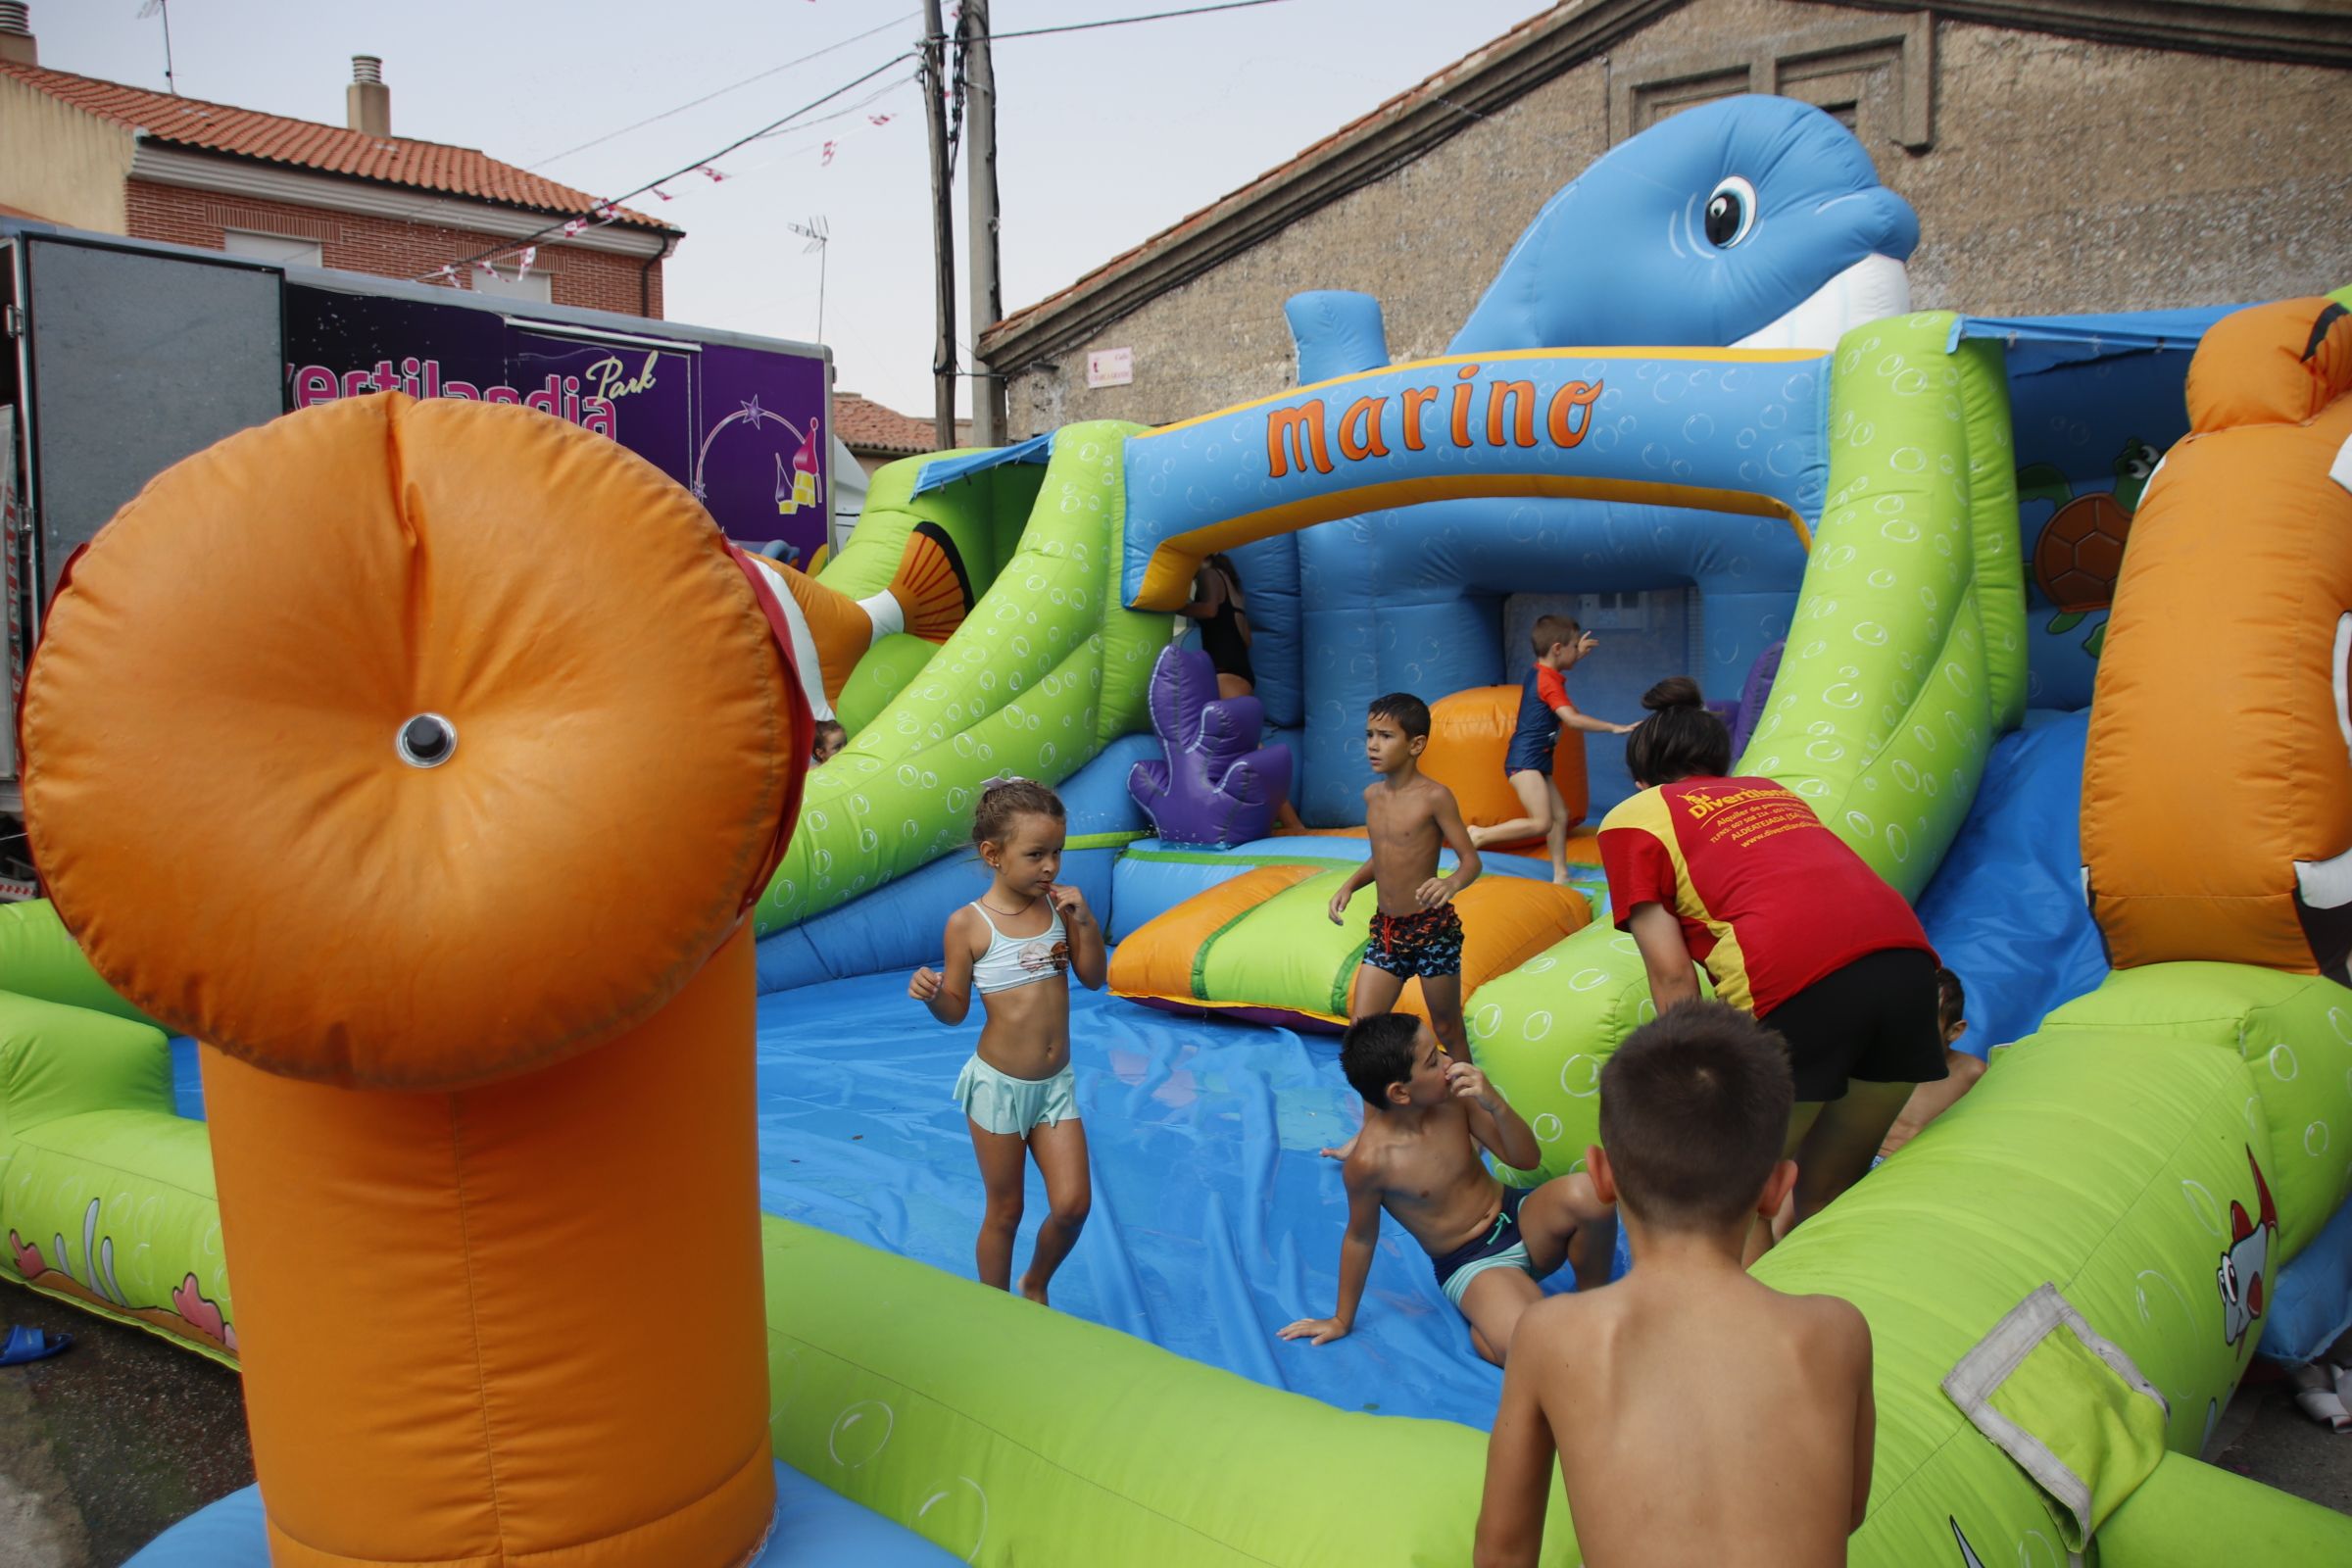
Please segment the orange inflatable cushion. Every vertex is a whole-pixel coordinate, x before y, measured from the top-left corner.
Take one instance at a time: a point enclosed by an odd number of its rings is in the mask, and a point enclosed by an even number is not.
[[[1432,731],[1420,763],[1421,770],[1452,791],[1467,826],[1491,826],[1522,816],[1525,812],[1503,770],[1518,713],[1522,687],[1515,685],[1465,689],[1441,699],[1431,707]],[[1570,825],[1583,821],[1590,808],[1583,732],[1563,726],[1553,752],[1552,779],[1568,808]]]
[[[525,409],[383,394],[318,406],[237,435],[163,472],[101,532],[56,599],[24,702],[28,830],[54,901],[101,974],[154,1016],[272,1073],[365,1088],[446,1089],[501,1078],[593,1048],[658,1011],[724,940],[779,855],[808,755],[796,684],[752,590],[700,505],[654,467],[610,440]],[[395,751],[403,725],[428,711],[454,724],[456,748],[439,766],[415,767]]]
[[[2352,388],[2352,312],[2325,297],[2281,301],[2237,312],[2209,327],[2192,360],[2184,390],[2193,432],[2199,434],[2255,424],[2306,422]]]

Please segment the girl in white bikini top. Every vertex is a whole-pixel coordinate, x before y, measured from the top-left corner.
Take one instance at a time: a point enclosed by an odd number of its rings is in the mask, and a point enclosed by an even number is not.
[[[974,900],[972,906],[988,924],[992,939],[986,951],[973,961],[972,989],[984,996],[1064,974],[1068,968],[1069,947],[1061,914],[1049,902],[1050,923],[1045,932],[1031,937],[1008,936],[999,928],[983,903]]]

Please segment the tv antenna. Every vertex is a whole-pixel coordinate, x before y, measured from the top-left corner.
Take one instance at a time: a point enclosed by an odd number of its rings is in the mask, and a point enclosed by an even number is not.
[[[158,16],[162,18],[167,60],[166,74],[168,89],[172,95],[176,95],[169,19],[168,0],[148,0],[137,15],[137,20],[144,21]]]
[[[820,267],[819,301],[817,319],[816,340],[820,345],[824,342],[823,324],[826,264],[829,238],[829,226],[826,219],[819,214],[804,222],[791,222],[786,225],[790,231],[807,239],[803,254],[816,253],[819,257]]]

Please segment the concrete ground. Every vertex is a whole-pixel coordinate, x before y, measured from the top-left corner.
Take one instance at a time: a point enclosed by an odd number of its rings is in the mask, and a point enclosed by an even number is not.
[[[231,1370],[144,1332],[112,1322],[10,1283],[0,1285],[0,1325],[20,1324],[74,1336],[73,1348],[43,1361],[0,1369],[0,1563],[12,1568],[115,1568],[173,1521],[255,1479],[238,1376]]]
[[[0,1325],[19,1323],[75,1336],[74,1348],[46,1361],[0,1370],[0,1563],[12,1568],[115,1568],[171,1523],[254,1479],[236,1374],[146,1333],[92,1316],[11,1284],[0,1283]],[[2212,1463],[2352,1515],[2352,1434],[2337,1438],[2303,1418],[2282,1384],[2244,1387],[2217,1427]]]

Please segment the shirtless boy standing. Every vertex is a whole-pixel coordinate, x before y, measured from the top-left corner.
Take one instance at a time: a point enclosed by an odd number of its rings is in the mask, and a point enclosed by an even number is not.
[[[1847,1537],[1864,1520],[1876,1439],[1870,1328],[1854,1305],[1830,1296],[1782,1296],[1741,1268],[1741,1245],[1756,1214],[1773,1215],[1795,1181],[1795,1165],[1780,1157],[1794,1089],[1782,1041],[1745,1013],[1713,1002],[1687,1002],[1633,1032],[1600,1075],[1600,1147],[1586,1156],[1596,1197],[1616,1200],[1638,1263],[1621,1283],[1540,1303],[1521,1317],[1493,1433],[1474,1561],[1481,1568],[1532,1568],[1537,1562],[1555,1449],[1587,1563],[1812,1568],[1845,1564]]]
[[[1448,1059],[1428,1024],[1409,1015],[1385,1013],[1353,1022],[1343,1039],[1342,1068],[1366,1104],[1365,1126],[1344,1160],[1350,1214],[1343,1243],[1337,1311],[1329,1318],[1298,1320],[1280,1330],[1280,1337],[1322,1345],[1350,1332],[1369,1271],[1384,1207],[1425,1248],[1444,1293],[1470,1323],[1473,1346],[1485,1359],[1503,1365],[1524,1313],[1543,1297],[1539,1282],[1567,1262],[1574,1263],[1580,1290],[1605,1284],[1614,1253],[1614,1216],[1586,1174],[1572,1174],[1530,1189],[1505,1188],[1481,1162],[1480,1146],[1513,1168],[1531,1169],[1542,1153],[1530,1127],[1473,1064]]]
[[[1431,732],[1430,710],[1412,694],[1394,693],[1372,702],[1366,721],[1366,759],[1379,779],[1364,791],[1369,858],[1348,877],[1329,903],[1329,917],[1339,925],[1354,893],[1375,882],[1377,902],[1367,950],[1355,977],[1349,1016],[1358,1020],[1393,1009],[1407,980],[1418,977],[1433,1027],[1450,1058],[1466,1064],[1471,1060],[1461,1007],[1460,974],[1463,931],[1451,900],[1481,874],[1481,861],[1450,790],[1421,773],[1417,764]],[[1437,875],[1441,848],[1453,849],[1459,863],[1449,877]]]

